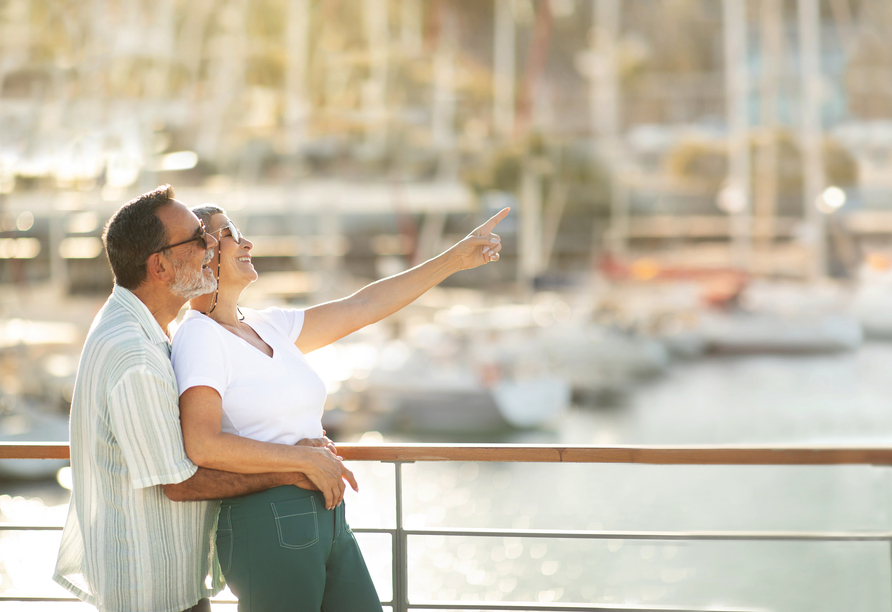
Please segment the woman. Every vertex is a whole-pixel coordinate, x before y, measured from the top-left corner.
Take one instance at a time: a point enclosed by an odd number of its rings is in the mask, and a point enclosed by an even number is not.
[[[239,611],[363,612],[382,608],[357,544],[344,518],[343,479],[335,479],[341,489],[330,487],[326,463],[337,451],[320,426],[326,388],[303,356],[397,311],[456,271],[473,268],[499,259],[500,240],[491,230],[509,213],[507,207],[446,252],[406,272],[368,285],[350,297],[301,310],[271,308],[261,311],[237,308],[240,293],[259,277],[251,262],[252,242],[240,234],[221,208],[207,205],[192,210],[219,241],[216,260],[217,291],[194,299],[174,338],[172,360],[177,377],[186,453],[196,465],[236,472],[302,471],[322,491],[286,486],[239,498],[223,500],[218,518],[217,549],[222,570],[232,591],[239,597]],[[351,472],[343,467],[340,475],[359,491]]]

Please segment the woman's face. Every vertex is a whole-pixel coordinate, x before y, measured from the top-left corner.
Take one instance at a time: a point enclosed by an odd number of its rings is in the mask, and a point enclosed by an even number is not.
[[[240,236],[240,243],[229,227],[230,220],[225,214],[217,214],[212,217],[207,231],[219,240],[218,248],[220,252],[220,277],[218,281],[221,287],[233,284],[243,287],[257,279],[258,275],[252,263],[250,252],[254,244],[244,236]],[[212,260],[210,266],[213,271],[215,267]]]

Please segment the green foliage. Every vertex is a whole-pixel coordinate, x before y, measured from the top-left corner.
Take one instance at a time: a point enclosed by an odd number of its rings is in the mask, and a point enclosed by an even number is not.
[[[672,178],[681,180],[688,186],[710,196],[716,195],[726,181],[728,170],[728,152],[726,142],[717,140],[686,140],[677,145],[665,156],[664,169]],[[797,138],[787,130],[779,130],[772,135],[751,137],[749,147],[753,181],[758,180],[757,157],[760,148],[768,145],[773,137],[777,147],[776,174],[779,196],[801,197],[803,186],[803,161]],[[831,137],[824,137],[823,152],[825,180],[828,185],[846,187],[855,185],[858,179],[856,162],[850,153]]]
[[[482,157],[479,165],[469,166],[462,178],[479,193],[494,190],[518,194],[525,164],[542,176],[543,197],[548,193],[554,182],[564,183],[568,190],[567,213],[587,211],[591,214],[606,214],[609,208],[610,176],[604,163],[591,146],[577,142],[549,141],[541,134],[536,133],[525,139],[511,142]]]

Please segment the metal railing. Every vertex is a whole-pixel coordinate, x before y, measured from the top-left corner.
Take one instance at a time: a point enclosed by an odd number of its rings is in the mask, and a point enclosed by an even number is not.
[[[849,465],[892,466],[892,448],[816,446],[613,446],[609,447],[457,444],[443,445],[421,444],[338,444],[339,451],[345,460],[393,463],[395,467],[395,528],[355,528],[356,533],[389,534],[392,542],[392,601],[381,602],[396,612],[405,612],[411,609],[464,610],[593,611],[626,611],[703,612],[717,608],[677,608],[596,604],[546,604],[535,602],[472,602],[410,601],[408,591],[408,539],[412,536],[458,536],[568,539],[609,539],[667,541],[767,541],[850,542],[881,541],[889,543],[892,556],[892,531],[850,532],[736,531],[601,531],[495,529],[408,529],[403,523],[403,464],[420,462],[616,463],[663,465]],[[68,443],[0,443],[0,459],[69,459]],[[78,601],[72,598],[0,596],[0,601]],[[61,530],[61,527],[8,524],[0,524],[0,530]]]

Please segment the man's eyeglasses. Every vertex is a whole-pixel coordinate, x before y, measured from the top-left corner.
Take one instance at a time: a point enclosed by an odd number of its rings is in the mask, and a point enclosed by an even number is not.
[[[219,229],[209,233],[212,235],[216,235],[215,237],[218,241],[222,241],[223,236],[222,232],[225,230],[229,230],[231,236],[236,240],[237,244],[241,244],[242,236],[240,232],[233,222],[229,221],[228,223]]]
[[[199,241],[203,249],[208,249],[208,244],[206,238],[208,233],[204,224],[200,219],[199,221],[199,227],[193,237],[183,241],[165,246],[160,249],[156,250],[153,254],[157,253],[192,242]]]

